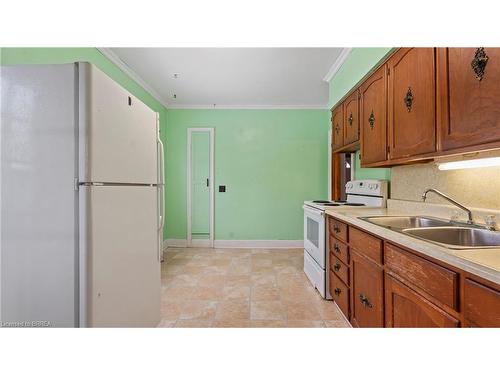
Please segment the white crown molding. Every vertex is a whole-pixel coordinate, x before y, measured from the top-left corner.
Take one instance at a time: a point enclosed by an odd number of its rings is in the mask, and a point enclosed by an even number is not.
[[[116,65],[127,75],[138,84],[159,102],[165,107],[169,107],[168,103],[163,99],[159,93],[150,86],[132,69],[122,60],[109,48],[97,48],[98,51],[110,60]]]
[[[340,54],[335,61],[324,78],[322,79],[326,82],[330,82],[330,81],[338,71],[345,61],[351,52],[353,48],[343,48],[343,49]]]
[[[303,248],[303,240],[214,240],[214,248],[232,248],[236,249],[241,248],[270,249],[290,249]],[[179,247],[183,248],[187,246],[187,239],[165,239],[163,243],[164,250],[170,247],[174,248]],[[195,247],[209,247],[209,240],[193,240],[192,242]]]
[[[263,110],[268,109],[328,109],[328,105],[190,105],[174,104],[170,104],[167,109],[259,109]]]

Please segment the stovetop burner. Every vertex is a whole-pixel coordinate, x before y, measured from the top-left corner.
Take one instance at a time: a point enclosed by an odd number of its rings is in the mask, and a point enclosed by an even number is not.
[[[345,206],[365,206],[365,204],[361,203],[344,203]]]
[[[337,203],[333,203],[329,202],[330,203],[324,203],[321,205],[326,206],[339,206],[341,205]]]
[[[323,200],[314,200],[311,202],[316,203],[323,203],[321,204],[331,203],[331,201]]]

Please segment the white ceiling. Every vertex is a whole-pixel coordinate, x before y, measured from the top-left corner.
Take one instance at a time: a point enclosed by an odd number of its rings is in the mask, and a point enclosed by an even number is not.
[[[142,83],[149,91],[168,107],[172,108],[193,107],[224,107],[317,107],[326,108],[328,101],[328,83],[323,80],[332,66],[342,53],[343,48],[114,48],[101,50],[116,61],[117,56],[127,72]],[[172,78],[175,73],[179,75],[177,79]]]

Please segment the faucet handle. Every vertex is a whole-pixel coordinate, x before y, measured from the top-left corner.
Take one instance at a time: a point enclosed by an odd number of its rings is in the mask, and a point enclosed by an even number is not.
[[[489,215],[485,216],[485,223],[486,227],[487,227],[492,230],[496,230],[496,224],[497,226],[496,220],[496,216],[494,215]]]
[[[450,219],[452,221],[460,221],[460,212],[456,211],[453,211],[453,212]]]

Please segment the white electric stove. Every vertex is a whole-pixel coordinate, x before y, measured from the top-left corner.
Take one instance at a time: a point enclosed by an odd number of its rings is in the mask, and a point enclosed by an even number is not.
[[[357,180],[346,183],[347,200],[343,201],[331,201],[323,200],[305,201],[303,206],[304,212],[304,272],[323,298],[331,299],[326,286],[328,285],[328,274],[327,270],[328,258],[326,232],[325,210],[329,209],[342,208],[343,210],[351,208],[374,207],[386,207],[386,203],[388,195],[388,183],[384,180]]]

